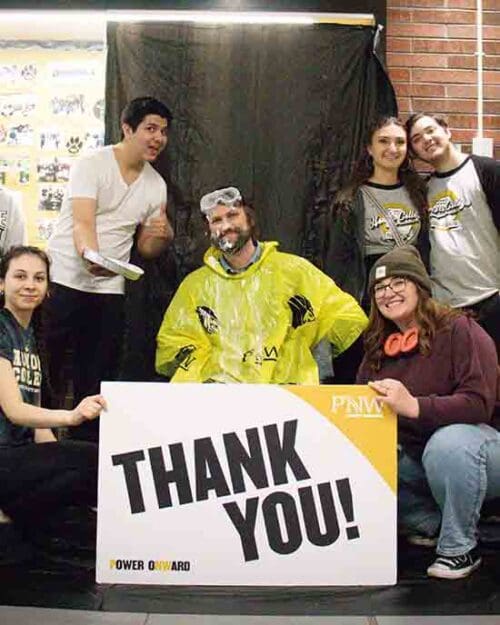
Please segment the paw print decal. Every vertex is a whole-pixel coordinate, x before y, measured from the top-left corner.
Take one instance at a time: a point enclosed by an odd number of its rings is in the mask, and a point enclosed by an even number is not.
[[[32,80],[36,77],[37,73],[37,69],[35,65],[31,64],[30,64],[23,66],[21,71],[21,75],[24,80]]]
[[[73,155],[75,155],[79,153],[83,146],[83,142],[81,138],[77,136],[70,136],[67,142],[66,143],[66,147],[69,153]]]

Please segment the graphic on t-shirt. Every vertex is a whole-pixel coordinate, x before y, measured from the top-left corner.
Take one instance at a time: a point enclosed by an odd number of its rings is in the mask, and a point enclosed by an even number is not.
[[[40,389],[41,383],[41,368],[39,356],[29,351],[22,351],[16,348],[13,348],[13,358],[12,365],[15,377],[18,382],[20,387],[30,392],[36,392]]]
[[[457,230],[462,230],[462,214],[465,208],[471,208],[471,204],[465,204],[461,198],[460,199],[452,189],[446,189],[430,199],[429,218],[429,225],[431,230],[440,230],[444,231]]]
[[[410,242],[414,237],[414,227],[419,225],[420,219],[418,213],[413,209],[399,203],[384,203],[383,208],[388,212],[397,228],[400,235],[404,242]],[[376,214],[369,219],[370,239],[379,238],[381,243],[395,243],[394,237],[386,219],[381,214]]]

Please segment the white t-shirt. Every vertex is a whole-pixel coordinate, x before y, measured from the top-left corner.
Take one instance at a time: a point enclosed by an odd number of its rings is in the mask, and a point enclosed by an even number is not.
[[[0,186],[0,254],[5,253],[12,245],[25,245],[27,242],[26,222],[22,211],[21,204],[20,195],[4,188]]]
[[[129,261],[133,238],[138,226],[150,218],[159,214],[160,206],[166,203],[167,191],[165,182],[149,163],[145,163],[142,171],[138,178],[129,186],[123,179],[112,146],[107,146],[83,158],[73,165],[62,206],[60,216],[48,245],[48,251],[52,260],[51,273],[52,281],[82,291],[99,293],[124,294],[124,280],[123,276],[103,277],[93,276],[86,268],[84,262],[77,252],[73,241],[73,216],[71,202],[72,198],[91,198],[96,200],[96,225],[99,253],[125,262]]]
[[[430,259],[431,265],[434,297],[454,307],[470,306],[487,298],[497,292],[500,286],[500,236],[497,230],[477,173],[471,158],[467,158],[463,163],[452,171],[433,174],[428,185],[429,214],[431,253]]]

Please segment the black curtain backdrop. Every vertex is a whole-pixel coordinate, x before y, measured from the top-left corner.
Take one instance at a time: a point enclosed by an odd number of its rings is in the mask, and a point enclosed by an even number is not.
[[[324,24],[312,26],[153,24],[108,24],[108,50],[106,92],[106,143],[120,140],[120,112],[129,99],[148,94],[163,100],[175,113],[167,149],[156,165],[169,187],[169,214],[177,234],[173,249],[158,261],[146,263],[147,276],[136,284],[129,284],[128,334],[124,371],[125,379],[151,379],[155,333],[178,280],[200,264],[202,255],[208,244],[198,206],[201,195],[220,186],[236,185],[256,208],[263,239],[279,240],[282,250],[305,255],[322,268],[326,222],[332,197],[345,180],[359,152],[367,125],[378,113],[396,114],[395,93],[375,53],[376,28]]]

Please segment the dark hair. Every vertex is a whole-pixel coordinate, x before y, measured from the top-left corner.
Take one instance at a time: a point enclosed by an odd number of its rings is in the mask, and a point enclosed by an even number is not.
[[[10,247],[0,260],[0,279],[4,280],[8,271],[11,261],[25,255],[34,256],[40,259],[45,265],[47,271],[48,289],[50,286],[50,260],[47,254],[38,247],[21,245]],[[33,313],[31,323],[34,332],[37,349],[40,359],[42,368],[42,372],[46,380],[46,385],[48,389],[50,385],[47,377],[48,367],[48,356],[45,337],[43,318],[41,307],[38,307]],[[0,305],[3,309],[5,302],[4,293],[0,298]]]
[[[415,314],[419,332],[419,351],[426,356],[430,353],[433,340],[437,331],[447,326],[454,318],[464,315],[463,311],[453,309],[434,300],[426,289],[422,288],[419,284],[412,282],[416,285],[418,300]],[[399,332],[397,325],[383,316],[379,310],[372,290],[370,307],[369,322],[364,334],[365,360],[372,370],[379,371],[384,357],[384,344],[390,333]]]
[[[24,255],[29,255],[38,257],[45,264],[47,271],[47,276],[49,276],[50,268],[50,262],[49,258],[45,252],[39,248],[34,246],[17,245],[10,247],[0,260],[0,279],[5,279],[8,270],[11,262],[14,259]]]
[[[440,114],[436,114],[430,113],[423,112],[419,113],[415,113],[410,116],[405,123],[405,127],[408,137],[410,137],[410,133],[415,123],[424,117],[429,117],[433,119],[437,124],[447,129],[449,126],[448,121],[446,116]]]
[[[373,160],[367,149],[371,143],[375,132],[388,125],[393,124],[398,126],[405,130],[405,125],[399,118],[391,116],[384,116],[379,118],[368,128],[363,148],[360,156],[354,165],[350,181],[336,196],[334,207],[335,212],[345,213],[349,212],[352,201],[359,188],[371,177],[374,171]],[[425,181],[413,168],[407,154],[398,171],[398,177],[406,189],[423,222],[426,223],[427,217],[427,198]]]
[[[405,124],[405,128],[407,133],[408,139],[408,150],[412,158],[417,156],[414,150],[413,150],[410,137],[413,126],[421,119],[425,117],[428,117],[432,119],[440,126],[445,129],[448,129],[449,126],[447,117],[445,115],[422,112],[413,114],[408,118]]]
[[[239,206],[242,207],[246,215],[250,228],[250,233],[253,239],[256,240],[260,237],[260,229],[257,220],[256,212],[252,204],[242,199],[241,203],[239,203]]]
[[[145,97],[139,97],[132,100],[126,105],[121,114],[120,120],[121,124],[127,124],[135,132],[137,128],[146,116],[152,114],[157,115],[167,120],[170,126],[173,119],[173,115],[167,106],[155,98],[147,96]]]

